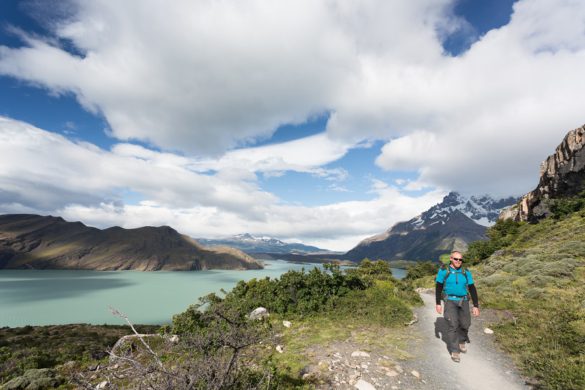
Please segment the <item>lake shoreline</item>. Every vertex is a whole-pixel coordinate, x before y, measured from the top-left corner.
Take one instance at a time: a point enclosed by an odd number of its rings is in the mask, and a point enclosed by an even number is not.
[[[221,294],[221,290],[230,291],[240,280],[261,279],[266,277],[277,278],[289,270],[310,270],[319,264],[296,264],[281,260],[265,261],[266,267],[261,270],[232,271],[218,270],[191,272],[160,271],[156,272],[126,271],[16,270],[0,270],[0,327],[9,327],[40,326],[74,324],[95,324],[125,325],[123,320],[110,314],[110,306],[126,314],[133,323],[152,325],[170,323],[172,315],[184,311],[188,306],[197,302],[199,298],[210,293]]]

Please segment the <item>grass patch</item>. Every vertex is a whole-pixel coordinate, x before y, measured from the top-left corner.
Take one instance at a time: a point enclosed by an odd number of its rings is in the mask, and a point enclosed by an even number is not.
[[[274,354],[273,359],[279,371],[284,372],[293,377],[300,378],[310,365],[317,365],[319,356],[328,353],[333,353],[345,345],[351,345],[353,349],[369,352],[380,350],[394,361],[410,359],[412,355],[406,351],[408,342],[412,336],[408,334],[406,329],[401,326],[388,327],[374,324],[366,319],[361,320],[357,317],[350,317],[343,319],[333,319],[328,316],[317,316],[292,323],[294,325],[289,329],[283,328],[280,342],[285,346],[283,354]]]

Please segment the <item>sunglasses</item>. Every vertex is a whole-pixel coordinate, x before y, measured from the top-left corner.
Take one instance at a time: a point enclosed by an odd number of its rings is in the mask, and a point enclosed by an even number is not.
[[[457,258],[453,257],[452,259],[455,261],[463,261],[463,258]]]

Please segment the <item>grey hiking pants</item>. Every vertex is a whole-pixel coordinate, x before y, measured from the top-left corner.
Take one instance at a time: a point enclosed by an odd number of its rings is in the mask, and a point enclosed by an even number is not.
[[[468,334],[468,330],[471,324],[470,305],[468,300],[454,301],[456,300],[445,300],[444,313],[444,317],[448,323],[448,330],[446,339],[449,353],[456,352],[460,352],[459,345],[461,343],[469,342]]]

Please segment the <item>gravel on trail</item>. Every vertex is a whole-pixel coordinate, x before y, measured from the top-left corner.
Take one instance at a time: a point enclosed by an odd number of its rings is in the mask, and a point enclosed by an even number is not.
[[[469,333],[471,343],[467,344],[468,353],[461,353],[461,363],[452,362],[442,335],[447,331],[447,324],[442,315],[437,314],[435,310],[435,298],[432,291],[420,293],[425,305],[415,311],[419,319],[412,327],[418,336],[410,352],[416,357],[403,365],[407,368],[412,364],[420,373],[421,377],[425,382],[419,382],[417,387],[410,387],[414,389],[422,389],[503,390],[526,390],[532,387],[525,385],[525,379],[520,375],[509,357],[498,348],[494,341],[494,334],[485,334],[484,329],[489,328],[489,324],[497,318],[489,311],[481,313],[479,317],[472,317],[472,323]]]
[[[409,390],[527,390],[531,389],[515,368],[510,358],[498,348],[494,341],[494,334],[485,334],[484,329],[501,318],[502,313],[487,310],[478,317],[473,317],[469,335],[471,343],[467,344],[469,352],[461,354],[461,363],[452,362],[443,338],[446,328],[446,320],[435,312],[434,295],[432,291],[419,291],[425,305],[415,310],[417,320],[408,327],[405,348],[402,358],[397,358],[395,345],[376,346],[363,344],[353,339],[332,343],[327,346],[308,351],[317,361],[306,374],[306,380],[312,376],[321,379],[317,389],[353,389],[370,390],[374,389]]]

